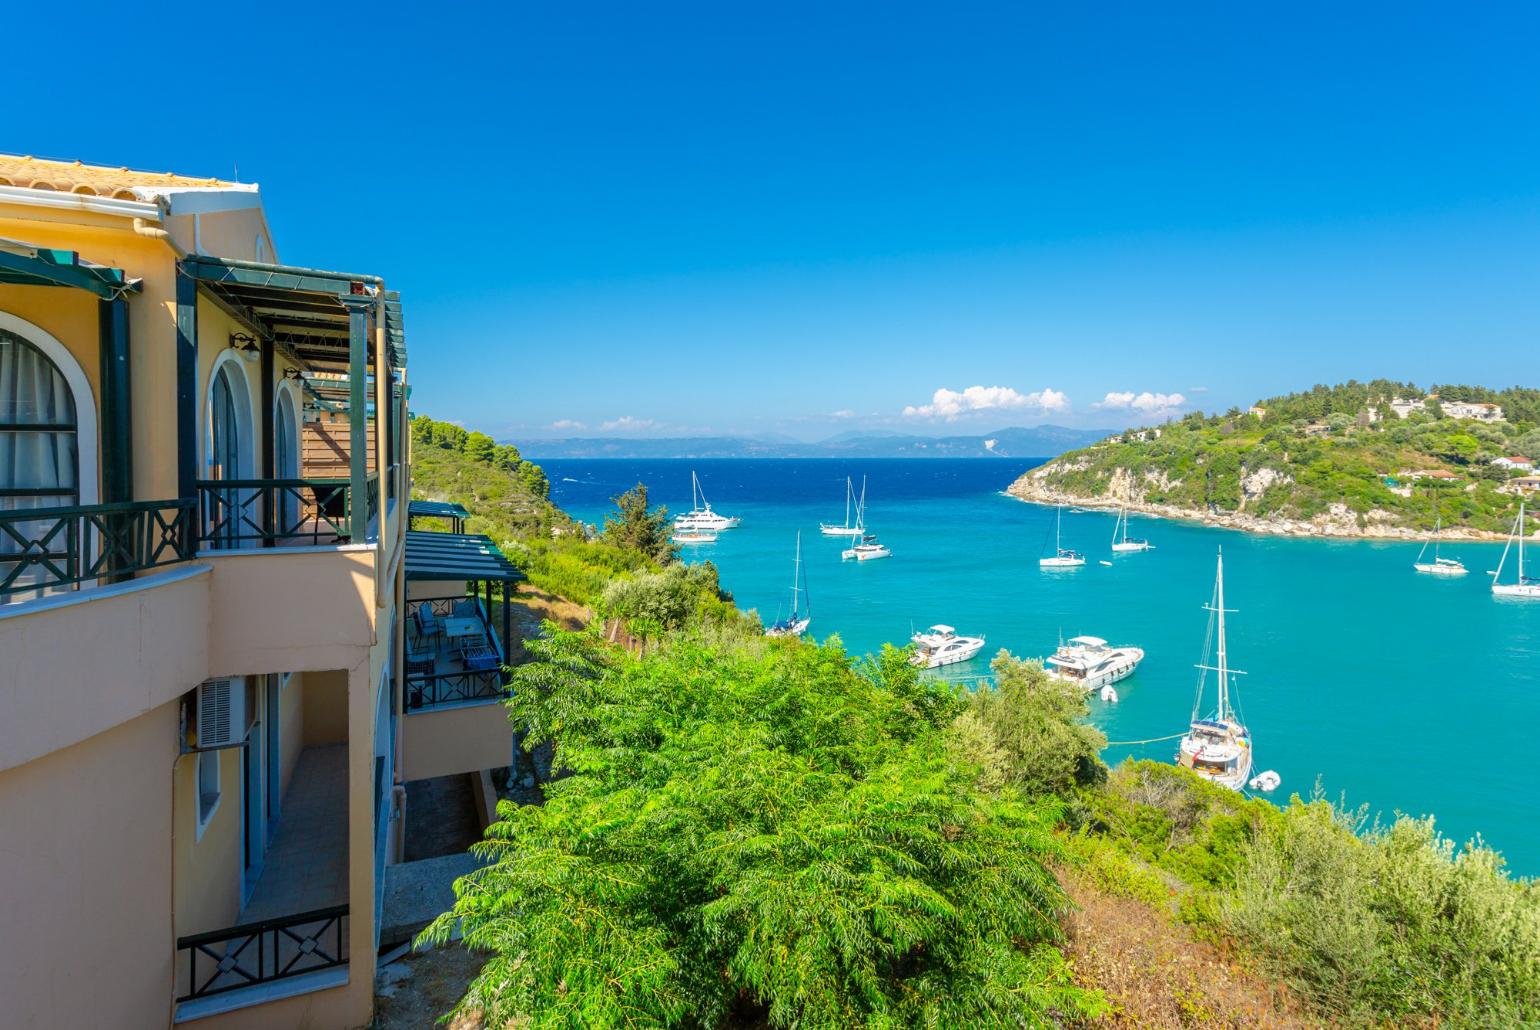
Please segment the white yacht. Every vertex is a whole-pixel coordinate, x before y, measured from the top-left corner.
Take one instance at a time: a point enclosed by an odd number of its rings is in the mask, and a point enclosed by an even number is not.
[[[985,645],[985,639],[981,637],[958,636],[953,627],[939,624],[929,628],[926,632],[915,633],[910,640],[918,647],[910,659],[911,664],[928,669],[959,663],[974,657]]]
[[[714,512],[700,487],[696,473],[692,470],[692,508],[690,512],[677,515],[674,521],[675,530],[695,530],[718,531],[737,527],[740,523],[739,518],[723,516]]]
[[[867,533],[862,536],[860,542],[842,552],[842,560],[851,560],[864,561],[891,557],[892,551],[878,541],[875,535]]]
[[[1226,643],[1222,551],[1219,556],[1212,604],[1205,606],[1210,613],[1209,634],[1206,640],[1196,699],[1188,733],[1180,740],[1177,763],[1214,783],[1239,791],[1248,781],[1253,760],[1251,736],[1231,704],[1231,677],[1242,674],[1229,668]],[[1206,718],[1199,718],[1207,672],[1217,673],[1218,703],[1214,713]],[[1216,665],[1207,664],[1210,653],[1216,655]]]
[[[1437,519],[1433,539],[1425,542],[1414,564],[1414,570],[1420,573],[1445,576],[1455,576],[1467,574],[1468,570],[1461,562],[1455,559],[1440,557],[1439,548],[1441,536],[1441,519]],[[1433,562],[1423,561],[1430,542],[1434,550]]]
[[[1129,646],[1110,647],[1105,639],[1092,636],[1076,636],[1060,646],[1057,651],[1043,663],[1050,677],[1077,684],[1089,692],[1117,682],[1131,675],[1146,655],[1141,648]]]
[[[670,538],[673,543],[683,545],[693,545],[713,543],[718,539],[717,531],[704,529],[687,529],[677,528],[677,524]]]
[[[1084,555],[1073,550],[1063,548],[1061,539],[1062,505],[1059,505],[1056,511],[1055,534],[1055,554],[1051,557],[1040,558],[1039,565],[1043,568],[1070,568],[1083,566],[1087,563]]]
[[[1492,592],[1495,596],[1527,600],[1540,600],[1540,579],[1526,575],[1524,550],[1525,536],[1525,504],[1521,499],[1519,513],[1497,569],[1493,574]],[[1505,584],[1500,581],[1509,552],[1513,545],[1517,538],[1517,577],[1515,582]]]
[[[1146,540],[1128,537],[1128,513],[1126,507],[1120,510],[1119,516],[1114,528],[1112,547],[1113,553],[1123,553],[1142,552],[1151,549],[1151,544]]]
[[[800,636],[808,629],[811,619],[811,610],[810,599],[807,594],[805,572],[800,555],[800,532],[798,532],[795,552],[793,584],[791,590],[791,607],[790,614],[787,618],[777,622],[766,630],[766,635],[771,637],[786,636]]]
[[[861,537],[864,533],[864,509],[866,484],[864,476],[860,500],[854,504],[855,522],[851,522],[852,504],[856,501],[852,480],[847,476],[846,508],[844,524],[838,525],[820,523],[821,535],[832,537]]]

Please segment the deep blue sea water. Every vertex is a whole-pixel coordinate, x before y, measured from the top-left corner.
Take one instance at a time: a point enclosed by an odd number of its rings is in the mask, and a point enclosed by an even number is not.
[[[1003,496],[1002,490],[1036,461],[1001,460],[552,460],[544,462],[556,503],[584,521],[600,521],[614,496],[640,480],[669,511],[688,510],[692,467],[717,511],[744,519],[716,543],[687,549],[688,559],[712,559],[739,605],[773,621],[788,609],[795,533],[801,529],[816,638],[836,633],[855,654],[906,641],[913,629],[941,621],[989,641],[981,658],[947,671],[958,678],[983,675],[999,646],[1027,658],[1049,654],[1062,636],[1089,634],[1143,647],[1148,656],[1134,676],[1118,685],[1119,704],[1092,699],[1092,719],[1112,741],[1142,740],[1182,731],[1191,712],[1218,546],[1224,547],[1232,665],[1247,672],[1239,681],[1240,707],[1256,741],[1256,770],[1276,769],[1284,781],[1274,800],[1310,793],[1318,778],[1328,794],[1387,813],[1436,814],[1441,829],[1461,842],[1480,832],[1521,875],[1540,875],[1540,777],[1534,740],[1540,728],[1540,604],[1493,601],[1484,571],[1496,567],[1501,544],[1452,544],[1444,553],[1464,559],[1472,574],[1452,581],[1413,573],[1416,544],[1281,539],[1136,516],[1130,532],[1151,540],[1154,551],[1112,558],[1113,515],[1064,514],[1064,544],[1088,553],[1086,568],[1046,573],[1037,567],[1055,512]],[[895,553],[890,560],[842,563],[843,541],[818,534],[819,521],[842,522],[845,476],[869,477],[868,525]],[[1109,763],[1130,754],[1170,761],[1175,743],[1108,747]]]

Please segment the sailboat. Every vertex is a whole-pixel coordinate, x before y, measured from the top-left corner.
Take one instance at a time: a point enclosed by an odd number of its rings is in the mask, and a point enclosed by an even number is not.
[[[1063,548],[1061,540],[1062,504],[1056,509],[1055,536],[1055,556],[1042,558],[1038,561],[1041,568],[1064,568],[1079,567],[1087,564],[1084,555],[1072,550]]]
[[[1540,578],[1526,576],[1524,551],[1525,505],[1521,499],[1519,513],[1497,569],[1493,574],[1492,593],[1496,596],[1528,600],[1540,600]],[[1499,582],[1509,552],[1516,538],[1518,543],[1517,554],[1517,577],[1516,582],[1509,584]]]
[[[797,534],[791,601],[791,609],[789,617],[774,624],[766,630],[766,635],[771,637],[788,636],[801,636],[809,627],[811,619],[811,606],[806,587],[806,580],[800,550],[800,530]],[[799,603],[799,600],[806,602],[805,611]]]
[[[843,525],[820,524],[820,531],[824,536],[835,537],[858,537],[864,534],[863,524],[865,492],[866,483],[863,476],[863,487],[859,503],[855,505],[856,522],[851,524],[851,510],[855,495],[851,479],[847,477],[846,507],[845,518]]]
[[[722,516],[713,511],[700,486],[697,475],[692,469],[692,508],[690,512],[677,515],[674,521],[675,531],[699,530],[714,531],[736,528],[740,523],[739,518]]]
[[[1205,606],[1210,613],[1210,638],[1205,642],[1204,661],[1208,659],[1210,642],[1215,643],[1216,666],[1199,663],[1200,674],[1197,694],[1188,733],[1180,740],[1176,763],[1215,783],[1238,791],[1247,783],[1253,760],[1251,736],[1232,706],[1230,697],[1232,676],[1243,674],[1229,668],[1226,640],[1222,548],[1218,557],[1213,603]],[[1218,706],[1212,717],[1200,718],[1206,674],[1211,671],[1217,674]]]
[[[1147,540],[1128,537],[1128,516],[1127,507],[1120,509],[1119,517],[1114,528],[1112,547],[1112,552],[1121,553],[1140,552],[1149,550],[1151,546]],[[1118,537],[1121,529],[1121,539]]]
[[[1465,575],[1469,570],[1457,559],[1444,558],[1439,555],[1439,547],[1441,536],[1441,518],[1436,520],[1434,537],[1430,540],[1425,542],[1413,566],[1415,571],[1433,575],[1452,576]],[[1424,558],[1430,542],[1434,549],[1434,558],[1432,562],[1425,562]]]

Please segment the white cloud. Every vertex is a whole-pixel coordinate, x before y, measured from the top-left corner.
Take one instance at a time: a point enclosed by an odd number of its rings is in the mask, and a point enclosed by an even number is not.
[[[1106,393],[1103,400],[1093,406],[1099,409],[1126,410],[1139,413],[1146,416],[1162,417],[1177,413],[1188,399],[1181,393],[1156,393],[1147,391],[1136,393],[1132,391],[1115,391]]]
[[[1010,387],[977,385],[968,387],[960,392],[944,388],[936,389],[929,404],[905,407],[902,412],[906,417],[939,418],[952,422],[963,415],[986,411],[1031,408],[1043,413],[1066,411],[1069,406],[1069,400],[1065,393],[1048,388],[1025,395]]]
[[[635,432],[655,428],[658,424],[652,419],[640,419],[625,415],[613,420],[602,423],[600,428],[605,431]]]
[[[579,430],[587,428],[584,422],[570,419],[560,419],[550,424],[549,429],[554,430]]]
[[[1209,387],[1205,386],[1194,386],[1189,388],[1189,393],[1205,393],[1209,391]]]
[[[843,409],[831,412],[829,417],[837,419],[846,419],[854,417],[856,413],[852,410],[848,409]]]

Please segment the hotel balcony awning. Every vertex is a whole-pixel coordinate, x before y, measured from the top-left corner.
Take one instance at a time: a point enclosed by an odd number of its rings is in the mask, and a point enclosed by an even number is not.
[[[527,578],[502,553],[488,536],[477,534],[464,534],[409,531],[406,536],[405,553],[405,567],[407,580],[459,580],[512,583]]]
[[[181,262],[182,272],[196,280],[208,295],[239,320],[307,362],[318,365],[347,366],[349,350],[349,303],[378,295],[384,281],[375,276],[195,255],[190,255]],[[391,365],[398,368],[406,366],[403,313],[399,292],[383,291],[383,322]]]
[[[0,284],[73,287],[86,290],[105,300],[116,300],[128,293],[139,292],[142,286],[141,279],[128,279],[123,270],[97,264],[83,258],[74,251],[40,247],[20,241],[0,238]]]
[[[409,505],[409,517],[431,517],[453,519],[465,519],[469,517],[470,513],[465,507],[457,503],[413,499]]]

